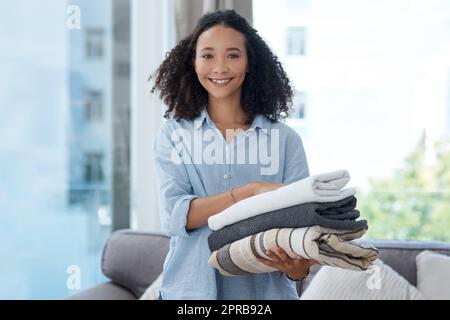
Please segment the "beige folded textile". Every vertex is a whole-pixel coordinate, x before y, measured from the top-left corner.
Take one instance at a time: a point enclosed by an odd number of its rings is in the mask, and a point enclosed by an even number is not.
[[[315,225],[303,228],[277,228],[255,234],[226,245],[211,254],[208,263],[226,276],[271,272],[277,270],[260,262],[256,258],[270,259],[265,252],[278,246],[282,247],[291,258],[299,256],[309,259],[314,259],[321,265],[327,265],[352,270],[363,271],[368,269],[378,257],[378,250],[368,242],[354,240],[364,235],[367,229],[363,229],[355,231],[341,230],[326,228]]]

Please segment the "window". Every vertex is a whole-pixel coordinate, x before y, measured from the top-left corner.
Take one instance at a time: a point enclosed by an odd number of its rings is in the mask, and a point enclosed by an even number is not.
[[[447,71],[447,99],[446,118],[446,123],[445,128],[446,126],[446,132],[445,136],[450,139],[450,65]]]
[[[450,23],[450,2],[446,1],[333,0],[307,1],[283,0],[274,5],[268,0],[253,1],[255,27],[276,53],[296,88],[305,95],[297,93],[294,99],[295,116],[285,121],[302,136],[312,174],[343,168],[348,169],[352,177],[349,186],[357,187],[358,207],[362,217],[369,220],[368,238],[433,240],[450,241],[450,174],[450,89],[449,77],[450,63]],[[307,122],[293,119],[302,116],[302,105]],[[301,59],[291,59],[292,55],[303,55]]]
[[[293,110],[294,110],[290,115],[289,117],[293,119],[303,119],[305,118],[306,102],[306,93],[304,92],[300,92],[296,91],[293,100]]]
[[[86,30],[85,51],[86,49],[86,58],[91,59],[95,59],[102,58],[104,54],[104,30],[100,28],[90,28]]]
[[[84,167],[85,169],[84,174],[84,178],[87,183],[91,183],[102,182],[104,179],[104,174],[102,162],[103,162],[103,154],[96,152],[92,152],[85,154],[85,158]]]
[[[305,55],[306,37],[306,28],[304,27],[288,27],[286,31],[286,50],[288,55]]]
[[[287,10],[291,11],[294,10],[297,12],[308,10],[310,6],[310,0],[286,0],[286,6]]]
[[[88,90],[86,94],[85,103],[85,119],[89,122],[97,120],[97,121],[102,119],[103,115],[103,100],[102,93],[99,91],[92,90]]]
[[[116,139],[114,133],[119,131],[123,138],[119,145],[128,145],[129,127],[124,119],[117,120],[113,115],[118,105],[124,109],[130,107],[129,98],[120,90],[130,86],[129,78],[123,77],[118,85],[113,68],[115,64],[113,29],[115,18],[120,10],[122,25],[129,18],[129,0],[70,1],[70,6],[77,6],[80,10],[71,10],[71,16],[67,12],[69,3],[54,1],[33,2],[22,0],[5,0],[0,3],[0,19],[6,27],[0,29],[1,44],[4,50],[0,50],[0,84],[2,88],[0,96],[0,258],[2,271],[0,275],[0,299],[63,299],[80,291],[107,281],[101,270],[101,256],[106,240],[111,234],[115,201],[124,202],[129,175],[126,170],[128,153],[125,148],[115,152]],[[65,23],[68,18],[75,18],[77,12],[81,13],[80,28],[69,28]],[[121,62],[129,63],[130,55],[124,49],[120,56]],[[10,81],[13,74],[27,75]],[[116,155],[122,156],[121,161],[113,161]],[[119,91],[121,101],[113,97]],[[119,200],[116,194],[124,194]]]

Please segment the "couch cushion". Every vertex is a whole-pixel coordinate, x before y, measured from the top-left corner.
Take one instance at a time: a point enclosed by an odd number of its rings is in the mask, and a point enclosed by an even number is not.
[[[301,300],[423,300],[424,298],[422,294],[404,278],[391,268],[378,259],[373,269],[363,272],[325,266],[320,269],[308,287],[301,296]]]
[[[370,240],[371,243],[380,250],[380,259],[401,275],[413,285],[415,286],[417,282],[416,256],[424,250],[432,250],[432,251],[450,256],[450,243],[433,241],[417,241],[395,240]],[[311,267],[310,275],[300,283],[298,289],[300,295],[303,290],[304,291],[320,268],[317,264]]]
[[[416,257],[418,274],[417,275],[417,287],[428,299],[441,300],[450,300],[450,256],[443,255],[427,250],[425,250]]]
[[[129,289],[136,297],[140,297],[150,285],[158,276],[162,272],[164,260],[169,248],[169,238],[162,234],[134,231],[126,229],[117,231],[112,234],[108,240],[103,251],[102,264],[102,270],[105,276],[109,277],[113,281]]]
[[[381,250],[380,259],[390,266],[408,280],[412,284],[416,286],[417,279],[416,256],[425,250],[430,250],[434,252],[450,256],[450,243],[439,242],[435,241],[371,241],[375,246]]]

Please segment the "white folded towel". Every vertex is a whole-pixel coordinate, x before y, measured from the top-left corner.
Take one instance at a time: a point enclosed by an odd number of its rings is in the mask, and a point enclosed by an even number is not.
[[[337,171],[311,176],[272,191],[266,192],[250,197],[238,202],[219,213],[208,218],[208,226],[213,230],[217,230],[229,225],[254,216],[276,210],[308,202],[331,202],[338,201],[355,194],[356,190],[352,188],[341,189],[350,181],[350,176],[347,170],[339,170]]]

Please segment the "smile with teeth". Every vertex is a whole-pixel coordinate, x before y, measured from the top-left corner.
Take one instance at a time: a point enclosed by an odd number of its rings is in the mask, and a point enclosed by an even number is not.
[[[232,79],[233,78],[223,79],[215,79],[207,78],[216,85],[223,86],[228,84]]]

